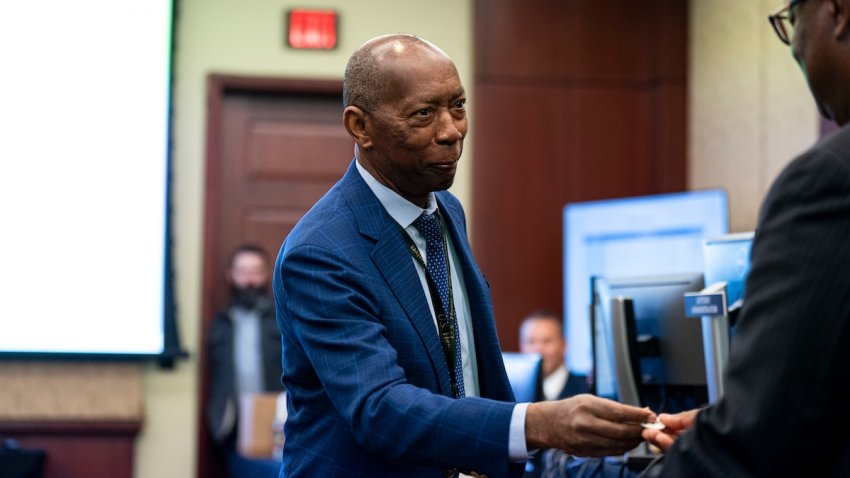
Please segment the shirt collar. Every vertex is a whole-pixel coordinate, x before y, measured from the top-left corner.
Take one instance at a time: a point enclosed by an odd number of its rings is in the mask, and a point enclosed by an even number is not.
[[[428,207],[423,209],[407,200],[391,189],[382,184],[368,171],[360,164],[359,160],[355,160],[356,167],[358,172],[383,206],[391,217],[404,228],[408,228],[424,211],[430,214],[437,210],[436,196],[432,191],[428,195]]]

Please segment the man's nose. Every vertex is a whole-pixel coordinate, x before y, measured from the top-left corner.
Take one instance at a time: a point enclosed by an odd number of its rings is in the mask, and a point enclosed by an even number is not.
[[[437,140],[439,143],[452,144],[463,139],[466,131],[466,118],[456,118],[448,111],[442,111],[438,114],[437,123]]]

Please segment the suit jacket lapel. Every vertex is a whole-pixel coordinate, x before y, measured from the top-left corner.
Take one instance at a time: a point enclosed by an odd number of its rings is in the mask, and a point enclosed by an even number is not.
[[[440,393],[451,396],[450,376],[443,351],[423,289],[399,225],[389,215],[360,176],[353,162],[342,181],[344,195],[353,212],[361,234],[376,241],[371,257],[389,287],[411,321],[428,353],[440,383]]]
[[[440,340],[417,273],[403,239],[399,236],[401,230],[396,226],[394,231],[388,231],[379,241],[373,251],[372,258],[417,331],[430,357],[431,361],[440,380],[441,393],[451,396],[451,383],[448,369]]]
[[[479,336],[479,332],[483,333],[492,328],[486,325],[493,320],[493,310],[489,298],[489,291],[482,274],[474,260],[462,223],[461,212],[450,207],[442,200],[438,194],[437,198],[440,209],[443,213],[444,218],[461,266],[466,290],[466,294],[472,315],[472,322],[475,329],[476,343]]]
[[[443,214],[462,269],[467,300],[469,304],[477,359],[479,385],[481,396],[505,400],[513,400],[512,394],[505,395],[505,386],[507,382],[496,330],[494,314],[489,289],[471,251],[463,225],[463,213],[441,198],[443,193],[437,193],[438,205]]]

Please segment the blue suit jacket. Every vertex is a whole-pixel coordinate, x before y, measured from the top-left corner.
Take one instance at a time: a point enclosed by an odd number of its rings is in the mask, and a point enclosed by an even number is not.
[[[283,345],[283,381],[291,397],[281,477],[296,478],[301,476],[436,477],[445,469],[471,470],[494,477],[521,475],[522,466],[508,462],[509,423],[514,405],[498,342],[489,288],[472,255],[466,234],[464,213],[458,200],[448,192],[437,193],[437,201],[462,266],[472,318],[481,398],[451,398],[449,373],[428,304],[399,225],[391,218],[352,164],[342,179],[303,217],[284,242],[275,266],[274,289]]]

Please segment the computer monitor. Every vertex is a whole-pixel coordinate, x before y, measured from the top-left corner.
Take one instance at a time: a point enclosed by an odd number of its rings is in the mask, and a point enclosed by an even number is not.
[[[705,281],[709,294],[722,290],[726,293],[725,304],[720,313],[701,317],[703,328],[703,342],[706,354],[705,359],[710,402],[716,402],[724,393],[723,377],[728,363],[730,345],[735,334],[737,321],[745,299],[745,283],[750,269],[750,252],[754,235],[752,231],[721,236],[707,239],[704,245],[705,271]]]
[[[725,282],[727,286],[727,303],[730,307],[744,297],[744,288],[750,265],[750,253],[754,232],[744,232],[719,236],[706,239],[703,246],[704,260],[704,274],[706,286],[719,282]]]
[[[515,398],[518,403],[535,401],[537,391],[540,386],[542,378],[542,355],[531,353],[503,352],[503,359],[510,384],[514,393]]]
[[[600,396],[651,408],[655,411],[673,413],[705,404],[707,400],[706,378],[701,325],[700,320],[686,317],[683,297],[685,292],[696,292],[703,289],[703,272],[624,278],[610,278],[594,277],[592,287],[594,298],[592,318],[594,365],[593,370],[595,393]],[[621,383],[624,378],[635,383]]]
[[[589,322],[591,297],[590,290],[590,276],[617,277],[680,273],[703,270],[703,242],[705,238],[726,234],[728,230],[728,203],[726,191],[719,189],[706,190],[566,204],[563,213],[564,236],[563,271],[565,334],[568,341],[567,363],[570,370],[580,373],[590,373],[592,366],[592,346]]]

